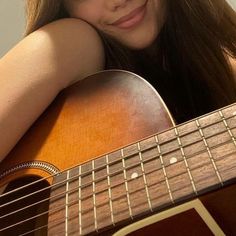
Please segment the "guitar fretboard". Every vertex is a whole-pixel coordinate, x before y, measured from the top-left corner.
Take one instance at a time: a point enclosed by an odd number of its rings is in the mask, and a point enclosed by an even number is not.
[[[147,215],[179,202],[220,187],[236,178],[236,103],[225,108],[180,125],[158,134],[73,168],[62,173],[55,178],[51,194],[50,210],[49,234],[61,232],[65,235],[75,232],[80,235],[98,231],[110,226],[114,226],[122,221],[131,220],[141,215]]]

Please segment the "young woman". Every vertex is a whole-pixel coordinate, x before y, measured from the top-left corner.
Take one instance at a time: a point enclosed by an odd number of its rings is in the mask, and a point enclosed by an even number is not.
[[[236,101],[236,88],[235,84],[236,74],[236,13],[225,0],[63,0],[27,0],[27,24],[26,37],[0,60],[0,160],[2,160],[29,127],[63,88],[96,72],[105,69],[116,68],[130,70],[142,76],[152,84],[162,96],[177,122],[182,122],[230,103]]]

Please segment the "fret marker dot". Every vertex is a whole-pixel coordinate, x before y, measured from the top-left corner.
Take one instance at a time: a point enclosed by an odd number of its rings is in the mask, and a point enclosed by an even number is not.
[[[131,179],[136,179],[138,177],[138,173],[137,172],[134,172],[133,174],[132,172]]]
[[[170,164],[173,164],[177,162],[177,158],[173,157],[170,159]]]
[[[236,111],[232,113],[234,114],[232,115],[236,115]]]

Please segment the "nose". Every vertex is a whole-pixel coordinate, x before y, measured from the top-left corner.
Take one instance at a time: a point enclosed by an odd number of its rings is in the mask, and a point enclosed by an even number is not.
[[[120,8],[122,8],[126,7],[127,3],[132,0],[107,0],[107,4],[108,4],[110,10],[114,11]]]

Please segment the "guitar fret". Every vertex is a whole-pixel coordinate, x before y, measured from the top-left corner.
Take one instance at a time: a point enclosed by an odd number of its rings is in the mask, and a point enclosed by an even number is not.
[[[209,156],[210,159],[215,171],[218,178],[222,186],[223,186],[223,182],[217,167],[216,165],[213,157],[207,142],[205,138],[200,124],[197,118],[195,121],[196,124],[202,139],[207,150],[207,152]]]
[[[124,151],[125,150],[121,149],[122,163],[123,167],[123,171],[125,183],[125,188],[127,197],[127,201],[129,210],[129,213],[132,220],[133,218],[133,216],[131,206],[129,193],[128,188],[127,176],[125,164],[124,155]]]
[[[94,232],[95,229],[94,224],[95,226],[94,217],[94,207],[93,199],[94,201],[93,190],[93,184],[92,173],[93,169],[92,167],[92,163],[91,161],[85,163],[81,165],[81,187],[82,185],[81,193],[81,197],[82,221],[82,225],[83,235],[87,234],[90,232]]]
[[[151,212],[153,212],[151,201],[150,199],[150,195],[148,189],[146,177],[144,167],[142,155],[139,141],[137,144],[138,148],[139,155],[141,167],[143,178],[146,192],[147,196],[148,204]]]
[[[64,233],[65,231],[65,220],[63,219],[63,215],[65,218],[66,214],[65,212],[66,210],[65,201],[66,183],[67,175],[66,171],[64,171],[54,177],[53,184],[52,184],[50,201],[49,212],[48,234],[49,235],[56,235],[58,231],[59,229],[59,231]],[[60,222],[60,225],[56,225],[52,222]],[[58,209],[59,210],[54,210],[54,209]]]
[[[111,186],[110,177],[109,164],[108,155],[106,155],[106,163],[107,177],[108,187],[109,203],[110,209],[111,219],[113,226],[115,226],[114,215],[113,211],[112,198]]]
[[[68,234],[68,212],[69,208],[68,210],[69,202],[68,203],[69,195],[68,197],[69,189],[69,171],[68,169],[66,176],[67,180],[66,181],[66,194],[65,201],[66,199],[65,212],[65,235],[67,236]]]
[[[219,110],[219,114],[227,130],[227,131],[229,134],[235,146],[236,146],[236,140],[233,135],[229,126],[228,125],[228,124],[221,110]]]
[[[164,166],[163,156],[162,156],[160,147],[158,138],[155,134],[155,140],[157,147],[157,148],[159,155],[162,169],[164,174],[165,180],[167,187],[170,198],[172,203],[174,204],[174,201],[172,193],[170,187],[168,179],[166,172],[165,165]]]
[[[81,164],[79,167],[79,171],[78,175],[79,173],[78,183],[79,181],[78,186],[79,184],[78,189],[78,195],[79,205],[78,203],[79,209],[79,232],[81,236],[82,234],[82,212],[81,197]]]
[[[81,187],[79,184],[80,173],[79,172],[80,167],[79,166],[70,170],[69,179],[69,183],[68,204],[69,202],[68,209],[68,219],[67,234],[70,235],[71,235],[72,232],[78,232],[79,236],[80,228],[81,224],[80,223],[80,218],[79,201],[80,196],[78,195],[80,194],[79,192]]]
[[[196,195],[197,195],[197,190],[192,176],[187,160],[185,153],[183,149],[181,139],[180,141],[179,133],[176,127],[174,129],[176,137],[178,142],[179,148],[180,148],[183,159],[188,173],[192,186],[193,189]]]
[[[95,186],[95,173],[94,171],[95,167],[94,160],[92,160],[92,185],[93,197],[93,201],[94,217],[94,226],[97,233],[98,231],[98,227],[97,218],[96,203]]]

